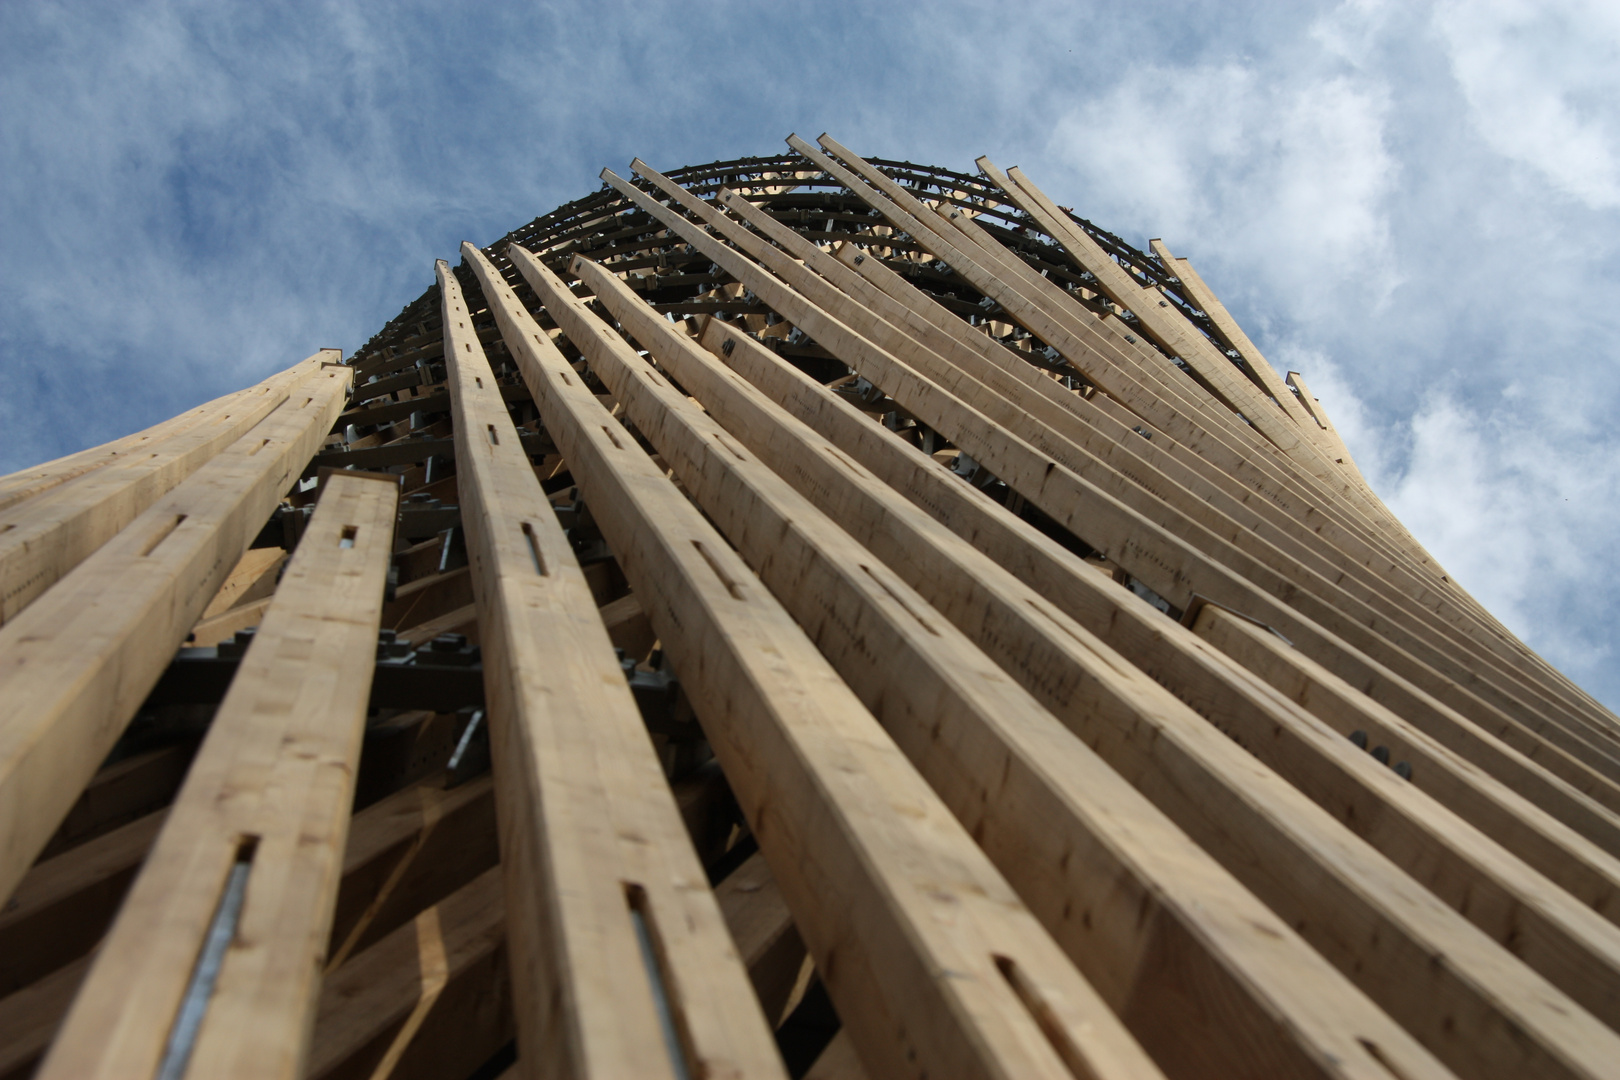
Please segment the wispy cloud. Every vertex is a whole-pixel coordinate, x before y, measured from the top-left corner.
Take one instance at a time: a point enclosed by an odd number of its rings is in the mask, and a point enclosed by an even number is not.
[[[431,264],[468,238],[481,243],[595,186],[596,171],[640,155],[664,167],[778,150],[785,134],[830,131],[859,150],[966,169],[979,152],[1024,167],[1058,199],[1139,243],[1157,235],[1192,260],[1277,364],[1303,369],[1384,497],[1459,580],[1524,637],[1606,701],[1620,704],[1620,575],[1608,553],[1620,545],[1620,434],[1620,106],[1620,13],[1596,3],[1134,5],[822,4],[793,12],[758,4],[541,3],[530,6],[312,3],[251,7],[135,0],[124,4],[0,4],[0,446],[0,472],[102,441],[259,378],[324,344],[353,349],[431,281]]]

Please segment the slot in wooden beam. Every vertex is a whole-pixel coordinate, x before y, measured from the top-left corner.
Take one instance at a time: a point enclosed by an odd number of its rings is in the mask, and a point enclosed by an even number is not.
[[[528,1074],[590,1077],[714,1075],[781,1077],[777,1052],[662,772],[588,585],[520,442],[455,277],[443,261],[436,264],[443,305],[448,376],[456,423],[458,473],[488,689],[521,1059]],[[648,932],[658,946],[658,973],[654,978],[643,955]],[[680,1045],[670,1047],[661,1013],[675,1015]]]
[[[336,473],[327,476],[315,513],[199,751],[189,776],[43,1067],[41,1078],[159,1076],[301,1077],[339,879],[370,685],[398,495],[394,478]],[[208,972],[209,941],[223,932],[232,945]],[[235,914],[222,930],[233,888],[241,892]]]
[[[319,373],[245,435],[161,499],[0,630],[0,700],[7,704],[0,726],[0,897],[8,896],[169,663],[175,651],[277,503],[325,437],[347,393],[352,372],[344,366],[323,364]]]
[[[182,429],[144,443],[139,453],[127,453],[69,484],[61,485],[8,511],[0,510],[0,625],[10,619],[113,536],[156,500],[264,419],[306,381],[319,373],[321,360],[336,360],[335,350],[317,354],[200,416]]]
[[[1064,1076],[1086,1069],[1096,1076],[1157,1075],[1157,1070],[1074,969],[928,786],[748,567],[611,417],[476,249],[464,248],[546,422],[671,659],[825,980],[865,1057],[885,1076]]]

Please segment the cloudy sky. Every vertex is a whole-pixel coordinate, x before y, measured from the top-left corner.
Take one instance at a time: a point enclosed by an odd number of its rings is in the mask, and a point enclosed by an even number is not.
[[[1512,628],[1613,709],[1620,701],[1620,152],[1620,5],[1574,2],[1177,4],[473,4],[8,3],[0,17],[0,474],[115,437],[257,380],[325,345],[351,351],[432,281],[432,265],[596,187],[596,172],[639,155],[661,168],[780,150],[786,134],[830,132],[857,151],[970,170],[978,153],[1022,167],[1056,199],[1139,244],[1156,235],[1193,261],[1276,366],[1302,370],[1380,494],[1456,577]]]

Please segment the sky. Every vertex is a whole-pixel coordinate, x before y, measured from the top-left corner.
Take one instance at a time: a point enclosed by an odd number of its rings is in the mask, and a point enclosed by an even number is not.
[[[782,150],[785,135],[830,133],[857,152],[972,171],[975,156],[1021,167],[1057,201],[1142,247],[1153,236],[1190,259],[1274,365],[1303,372],[1376,491],[1458,581],[1522,638],[1612,709],[1620,702],[1620,173],[1620,5],[1562,1],[1446,3],[722,3],[46,3],[6,0],[0,21],[0,474],[105,441],[262,378],[327,345],[351,352],[432,282],[433,266],[597,187],[599,170],[640,156],[660,169]]]

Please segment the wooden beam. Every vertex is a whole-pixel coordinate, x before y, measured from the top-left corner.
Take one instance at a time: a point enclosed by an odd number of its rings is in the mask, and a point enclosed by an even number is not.
[[[1205,605],[1192,623],[1192,629],[1343,736],[1361,732],[1369,750],[1385,746],[1392,766],[1404,761],[1412,768],[1411,783],[1440,801],[1580,901],[1611,922],[1620,922],[1620,861],[1610,850],[1620,850],[1620,836],[1611,817],[1593,822],[1603,830],[1608,850],[1589,840],[1495,778],[1291,648],[1282,638],[1215,605]],[[1513,751],[1477,731],[1466,732],[1481,742],[1480,753],[1518,757]]]
[[[1535,730],[1522,732],[1530,743],[1551,738],[1565,754],[1591,747],[1540,715],[1529,715],[1523,724],[1495,707],[1517,702],[1495,685],[1395,622],[1362,612],[1360,601],[1342,595],[1338,585],[1307,569],[1289,581],[1230,535],[1218,535],[1106,468],[1080,476],[1023,438],[1028,424],[1006,426],[952,395],[897,358],[876,348],[860,333],[881,320],[857,305],[846,311],[855,328],[818,308],[733,250],[720,245],[607,170],[602,175],[641,208],[677,232],[835,354],[893,395],[906,409],[962,447],[1045,512],[1122,565],[1176,607],[1185,609],[1195,591],[1212,598],[1225,591],[1244,600],[1221,600],[1279,627],[1325,664],[1345,666],[1359,682],[1385,665],[1448,702],[1507,730],[1527,726]],[[1620,764],[1598,756],[1592,766],[1600,771],[1620,769]],[[1337,607],[1302,586],[1301,582],[1333,598]],[[1571,759],[1567,764],[1576,772],[1583,767]],[[1480,700],[1475,691],[1492,699],[1496,705]]]
[[[220,412],[236,409],[243,401],[259,398],[265,383],[233,392],[191,409],[151,427],[94,447],[0,477],[0,511],[8,510],[19,503],[106,466],[143,456],[165,440],[215,416]],[[266,382],[278,381],[284,373],[279,373]],[[340,355],[328,355],[325,359],[337,361]],[[323,353],[337,353],[337,350],[322,350]]]
[[[585,578],[520,443],[455,277],[441,260],[436,269],[442,298],[449,383],[455,416],[459,487],[478,608],[494,753],[520,1055],[529,1076],[782,1076],[780,1060],[670,793]]]
[[[336,473],[325,478],[319,503],[266,616],[217,714],[167,821],[42,1068],[42,1078],[178,1075],[301,1078],[338,883],[375,655],[377,631],[399,495],[395,478]],[[205,945],[224,933],[230,950],[211,961]]]
[[[174,651],[252,540],[259,526],[323,440],[347,393],[351,372],[341,365],[324,365],[320,373],[260,424],[152,506],[57,585],[0,630],[0,697],[8,706],[0,728],[0,897],[8,896],[173,657]]]
[[[1192,304],[1204,313],[1230,346],[1240,353],[1248,369],[1261,386],[1295,422],[1308,432],[1320,433],[1324,428],[1299,401],[1230,313],[1185,258],[1176,259],[1161,239],[1150,239],[1149,245],[1154,254],[1158,256],[1168,277],[1179,282],[1180,290]],[[1344,463],[1354,469],[1353,463],[1346,459]]]
[[[1290,574],[1303,565],[1319,588],[1331,580],[1358,601],[1449,634],[1451,642],[1502,668],[1508,679],[1527,678],[1511,668],[1524,658],[1464,614],[1445,607],[1445,599],[1415,577],[1405,593],[1390,588],[1389,578],[1399,579],[1401,568],[1335,531],[1332,520],[1294,523],[1244,489],[1209,483],[1125,428],[1093,432],[1073,424],[1074,416],[1056,405],[1062,400],[1080,416],[1093,405],[1076,395],[1057,389],[1056,384],[981,335],[967,334],[985,353],[976,354],[937,332],[887,295],[861,292],[860,304],[872,307],[861,326],[875,342],[1006,427],[1016,429],[1038,447],[1090,479],[1099,475],[1085,463],[1094,460],[1118,471],[1113,489],[1139,509],[1151,513],[1157,499],[1167,499],[1198,523],[1226,536],[1246,537],[1268,566]],[[863,316],[825,282],[699,203],[638,160],[637,171],[744,250],[826,312],[846,321]],[[843,288],[868,285],[847,265],[823,253],[724,190],[721,201]],[[1005,379],[998,364],[1024,367],[1024,385],[1045,391],[1049,398],[1025,394],[1019,384]],[[1353,560],[1321,543],[1325,538],[1358,552]],[[873,259],[867,273],[896,277]],[[1120,480],[1126,477],[1147,494],[1140,494]]]
[[[748,567],[607,414],[487,262],[464,249],[544,418],[683,682],[803,935],[859,1047],[888,1076],[1066,1076],[1086,1068],[1098,1076],[1156,1075],[1155,1069],[1096,995],[1067,962],[964,830]],[[519,248],[511,249],[520,266],[544,268]]]
[[[147,507],[259,423],[311,378],[318,377],[322,361],[337,359],[334,352],[321,352],[234,398],[232,402],[198,418],[183,429],[147,443],[138,454],[126,454],[69,484],[61,485],[0,514],[0,624],[5,623],[137,517]]]
[[[1230,469],[1247,459],[1273,472],[1277,481],[1332,500],[1354,493],[1342,478],[1321,478],[1297,466],[1228,409],[1186,386],[1180,373],[1157,351],[1135,339],[1122,323],[1116,327],[1091,315],[1060,289],[989,238],[963,232],[970,224],[937,215],[869,164],[823,134],[821,144],[848,164],[849,168],[792,135],[788,144],[839,180],[899,227],[922,239],[982,293],[993,298],[1009,317],[1055,348],[1094,383],[1190,449]]]
[[[1005,665],[1014,656],[1028,665],[1011,673],[1031,689],[1064,687],[1051,706],[1078,684],[1101,684],[1084,695],[1087,710],[1118,710],[1122,726],[1169,707],[1168,695],[1120,675],[1125,665],[1036,595],[773,405],[674,330],[606,270],[576,256],[572,267],[620,323],[704,409],[669,387],[633,350],[551,282],[531,280],[548,310],[715,521],[867,704],[1150,1053],[1172,1076],[1241,1070],[1261,1045],[1281,1075],[1339,1075],[1321,1062],[1374,1064],[1363,1043],[1372,1041],[1413,1076],[1439,1066],[1357,993],[1138,792],[986,660],[969,635]],[[910,561],[898,578],[855,540],[871,541],[888,562]],[[1320,1016],[1337,1017],[1332,1028],[1314,1022]]]
[[[977,602],[949,601],[954,582],[975,582],[990,575],[972,568],[950,569],[920,561],[925,544],[897,534],[875,545],[880,556],[898,568],[960,626],[982,626],[984,646],[1208,851],[1449,1064],[1465,1072],[1513,1076],[1519,1068],[1591,1071],[1592,1056],[1585,1065],[1550,1064],[1585,1037],[1555,1034],[1576,1007],[1573,1002],[1545,1011],[1536,1002],[1559,992],[1526,968],[1501,966],[1507,955],[1427,892],[1415,894],[1408,878],[1285,783],[1262,783],[1253,756],[1166,695],[1147,709],[1127,703],[1155,696],[1156,686],[1136,684],[1128,697],[1099,693],[1108,681],[1063,672],[1064,636],[1018,637],[1009,622],[991,618],[990,589],[969,591]],[[997,528],[1006,511],[974,515],[960,507],[988,506],[988,501],[946,475],[939,486],[921,482],[937,466],[735,331],[711,320],[704,342],[751,378],[769,363],[821,400],[800,408],[846,454],[868,465],[962,534],[991,547],[1041,588],[1035,603],[1071,607],[1096,631],[1122,643],[1128,658],[1218,718],[1223,727],[1249,714],[1269,740],[1272,725],[1300,721],[1300,712],[1223,661],[1189,633],[1076,562],[1046,539],[1016,541],[1020,529]],[[869,518],[854,504],[835,509],[836,518],[864,531]],[[1429,966],[1437,953],[1449,959],[1439,980]],[[1466,1040],[1454,1034],[1461,1014],[1469,1015]],[[1285,876],[1262,869],[1272,865],[1296,868]],[[1508,1059],[1529,1052],[1538,1065]],[[1377,956],[1357,944],[1378,940]]]

